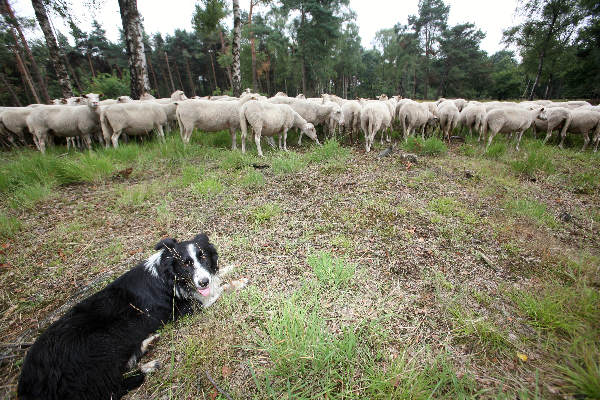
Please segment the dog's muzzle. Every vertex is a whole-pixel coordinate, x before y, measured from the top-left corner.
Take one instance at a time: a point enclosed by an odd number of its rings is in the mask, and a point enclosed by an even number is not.
[[[208,296],[210,293],[209,282],[210,282],[208,278],[204,278],[198,282],[197,285],[197,290],[200,295],[204,296]]]

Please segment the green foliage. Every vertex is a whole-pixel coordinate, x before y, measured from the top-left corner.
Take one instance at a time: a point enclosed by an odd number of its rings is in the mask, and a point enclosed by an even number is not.
[[[498,159],[502,157],[506,152],[507,148],[505,143],[499,142],[501,143],[492,143],[489,147],[485,153],[486,157],[493,159]]]
[[[535,200],[523,199],[516,199],[505,202],[505,207],[516,215],[530,218],[542,225],[545,225],[554,228],[558,227],[558,223],[554,217],[548,213],[545,205]]]
[[[121,79],[114,75],[103,73],[91,79],[87,86],[86,93],[99,93],[105,98],[116,98],[123,95],[130,95],[130,79],[128,73],[124,74]]]
[[[354,276],[356,268],[354,264],[349,263],[343,259],[335,258],[330,254],[325,252],[321,252],[308,257],[308,263],[311,267],[315,275],[319,281],[329,286],[336,288],[342,287],[348,285]]]
[[[247,168],[241,177],[240,181],[243,187],[250,189],[257,189],[262,187],[265,183],[265,179],[263,174],[253,168]]]
[[[14,235],[20,231],[22,226],[20,221],[16,218],[11,216],[6,215],[5,213],[0,211],[0,237],[7,239],[10,239],[14,237]]]
[[[532,177],[539,172],[544,172],[548,174],[554,173],[555,169],[547,152],[542,149],[543,148],[537,147],[528,152],[527,157],[523,160],[517,160],[510,163],[513,170],[520,174]]]
[[[447,146],[443,141],[436,137],[431,137],[425,140],[424,140],[419,137],[412,137],[412,136],[406,139],[408,140],[401,146],[407,151],[413,153],[424,155],[428,155],[435,156],[447,153]]]
[[[224,189],[223,184],[215,177],[206,177],[200,181],[191,185],[191,188],[194,193],[196,193],[205,198],[208,198],[217,194],[221,193]]]
[[[277,155],[272,158],[271,163],[272,169],[275,174],[287,174],[294,173],[298,172],[304,168],[306,164],[303,158],[296,152],[291,151],[287,153],[282,153]]]
[[[305,159],[310,163],[315,163],[319,164],[331,160],[340,160],[344,161],[348,158],[350,154],[350,150],[348,148],[340,146],[339,142],[334,139],[329,139],[321,146],[317,146],[313,148],[310,152],[306,154]]]
[[[275,216],[279,215],[282,211],[281,207],[276,203],[271,202],[254,208],[250,213],[250,220],[256,225],[260,225],[265,224],[271,221]]]

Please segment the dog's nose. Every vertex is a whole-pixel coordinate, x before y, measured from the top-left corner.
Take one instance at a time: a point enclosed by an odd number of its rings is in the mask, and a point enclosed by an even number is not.
[[[204,278],[200,280],[199,285],[200,287],[204,287],[208,286],[209,282],[209,279],[208,278]]]

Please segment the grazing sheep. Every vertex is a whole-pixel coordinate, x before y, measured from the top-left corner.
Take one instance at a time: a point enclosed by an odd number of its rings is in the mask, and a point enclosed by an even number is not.
[[[590,140],[589,136],[590,132],[594,133],[593,138],[593,142],[595,142],[595,151],[597,151],[598,143],[600,140],[600,113],[598,112],[587,109],[574,109],[570,111],[571,115],[571,121],[567,129],[563,129],[561,132],[561,141],[558,147],[563,148],[563,144],[567,132],[571,133],[582,134],[584,138],[584,144],[582,148],[582,152],[586,149]],[[553,109],[551,107],[548,111]]]
[[[236,130],[240,129],[240,109],[243,104],[249,101],[256,101],[255,96],[246,96],[243,98],[235,101],[217,100],[219,101],[205,100],[189,100],[178,103],[176,114],[180,129],[181,136],[184,143],[189,143],[193,130],[196,128],[206,132],[215,132],[223,130],[229,130],[232,138],[232,149],[236,149]]]
[[[355,100],[351,100],[344,103],[341,108],[342,114],[344,118],[344,132],[349,129],[350,135],[350,142],[353,143],[353,134],[359,132],[360,126],[360,114],[362,106],[360,105],[359,101]]]
[[[267,100],[269,103],[276,104],[287,104],[307,121],[316,126],[320,124],[327,124],[332,119],[340,124],[344,123],[341,107],[335,103],[329,102],[323,104],[295,98],[283,97],[273,97]],[[302,134],[300,132],[298,144],[301,145]]]
[[[26,120],[30,113],[38,107],[6,107],[0,114],[0,127],[7,138],[10,142],[16,144],[17,141],[24,143],[26,142],[25,134],[29,131]]]
[[[544,145],[551,136],[554,130],[562,128],[561,137],[566,136],[566,132],[571,122],[572,117],[571,110],[559,107],[554,107],[550,108],[546,108],[544,113],[545,119],[536,118],[532,126],[534,137],[536,137],[536,130],[547,131],[544,141]]]
[[[108,105],[115,104],[119,101],[115,99],[106,99],[99,102],[100,107],[101,106],[106,106]]]
[[[429,111],[426,105],[415,102],[407,102],[402,107],[399,113],[400,117],[405,141],[412,132],[421,131],[422,138],[424,139],[424,134],[426,127],[437,122],[438,118]]]
[[[282,92],[277,92],[275,95],[275,97],[288,97],[286,93]]]
[[[170,100],[173,101],[183,101],[188,99],[184,92],[180,90],[175,90],[171,95]]]
[[[306,98],[304,94],[303,93],[299,93],[296,97],[298,99],[302,99],[306,100]]]
[[[468,102],[464,99],[460,98],[459,99],[455,99],[453,100],[459,112],[461,112],[466,106]]]
[[[479,136],[478,141],[480,141],[482,137],[483,125],[486,117],[486,113],[485,106],[480,103],[478,104],[468,104],[460,113],[459,119],[459,123],[464,127],[468,128],[469,137],[470,135],[471,137],[473,129],[479,132]]]
[[[283,149],[287,151],[286,141],[287,137],[287,131],[293,127],[298,129],[319,144],[315,129],[313,124],[308,122],[303,118],[289,106],[285,104],[276,104],[260,101],[250,101],[242,105],[239,114],[239,119],[242,135],[242,152],[245,152],[245,141],[247,133],[247,125],[249,124],[254,131],[255,141],[259,156],[263,157],[260,141],[261,135],[272,136],[279,133],[279,145],[281,149],[281,139],[283,135]]]
[[[438,106],[438,115],[440,123],[444,138],[449,141],[451,133],[457,125],[459,120],[459,111],[455,104],[453,100],[448,100],[441,102]]]
[[[518,106],[516,107],[503,107],[491,110],[487,113],[486,120],[484,124],[484,135],[489,131],[488,140],[486,147],[486,152],[489,147],[495,135],[500,132],[505,133],[511,133],[515,132],[518,134],[516,148],[518,152],[520,142],[523,132],[529,128],[537,117],[541,119],[546,117],[542,114],[544,108],[529,110]]]
[[[149,93],[145,92],[140,96],[140,100],[142,101],[151,100],[157,99],[154,96]]]
[[[154,129],[156,129],[160,138],[164,143],[164,135],[163,126],[166,122],[167,118],[166,114],[162,106],[151,101],[142,102],[119,103],[108,106],[102,110],[100,119],[104,140],[107,148],[111,141],[114,148],[118,147],[118,142],[119,138],[122,133],[133,136],[146,135]]]
[[[361,121],[361,128],[365,136],[365,148],[366,152],[369,152],[373,143],[376,134],[380,129],[389,127],[391,123],[391,115],[388,107],[384,101],[374,100],[376,101],[369,101],[362,99],[360,101],[362,106],[360,119]]]
[[[42,153],[45,153],[46,143],[49,133],[59,137],[74,137],[81,136],[86,142],[88,149],[91,149],[91,135],[100,130],[99,117],[100,110],[99,103],[99,95],[91,93],[83,96],[87,105],[71,106],[67,107],[51,105],[34,108],[26,119],[27,125],[30,131],[33,135],[35,144]]]

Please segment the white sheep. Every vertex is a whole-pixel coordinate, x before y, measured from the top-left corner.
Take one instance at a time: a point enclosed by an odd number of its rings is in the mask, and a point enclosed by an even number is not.
[[[193,130],[196,128],[206,132],[215,132],[223,130],[229,130],[232,138],[232,149],[236,149],[236,130],[240,129],[240,109],[243,104],[249,101],[256,101],[255,96],[245,96],[244,98],[234,101],[219,100],[215,101],[209,100],[189,100],[178,103],[176,114],[180,129],[181,136],[184,143],[189,143]]]
[[[376,133],[383,128],[384,130],[391,125],[391,115],[388,107],[384,101],[374,100],[376,101],[370,101],[362,99],[360,101],[362,106],[360,119],[361,121],[361,128],[365,136],[365,148],[366,152],[369,152],[373,143]]]
[[[87,105],[71,106],[67,107],[51,105],[34,108],[26,119],[27,125],[34,138],[36,145],[41,152],[45,153],[46,144],[49,132],[58,137],[74,137],[81,136],[86,142],[88,149],[91,149],[91,135],[99,131],[100,127],[99,120],[99,95],[91,93],[83,96]]]
[[[308,122],[303,118],[289,106],[285,104],[276,104],[260,101],[248,101],[240,107],[239,118],[242,135],[242,152],[245,152],[245,142],[248,124],[252,127],[259,156],[263,157],[260,141],[261,135],[272,136],[279,133],[279,145],[281,149],[281,140],[283,136],[283,149],[287,151],[286,141],[287,137],[287,131],[291,128],[297,128],[312,139],[319,144],[315,129],[313,124]]]
[[[451,133],[458,124],[460,114],[458,109],[455,104],[454,100],[445,100],[438,105],[438,111],[437,115],[439,118],[440,126],[442,130],[444,138],[449,141]]]
[[[431,113],[426,105],[412,101],[404,103],[399,112],[400,120],[402,126],[405,142],[410,134],[420,129],[422,138],[424,139],[425,130],[429,125],[434,124],[438,121],[437,117]]]
[[[532,126],[534,136],[535,138],[537,129],[548,132],[547,133],[543,143],[545,144],[551,136],[554,130],[562,128],[561,137],[566,137],[566,132],[571,122],[572,118],[571,110],[560,107],[554,107],[550,108],[545,108],[544,115],[545,119],[536,118]]]
[[[111,141],[114,148],[118,147],[118,142],[119,138],[122,133],[133,136],[146,135],[154,129],[156,129],[160,138],[164,143],[164,135],[163,126],[166,122],[167,118],[166,114],[162,106],[151,101],[139,102],[119,103],[107,106],[102,109],[100,120],[104,139],[107,148]]]
[[[170,100],[173,101],[183,101],[188,99],[184,92],[180,90],[175,90],[171,95]]]
[[[544,107],[532,110],[528,110],[522,107],[517,106],[515,107],[502,107],[493,109],[487,113],[484,125],[484,134],[488,134],[488,139],[486,147],[486,152],[489,147],[494,137],[497,133],[517,133],[517,139],[516,150],[518,151],[521,138],[524,131],[528,129],[536,118],[544,119],[546,117],[542,114]]]
[[[345,101],[341,108],[342,114],[344,118],[344,125],[343,123],[344,132],[349,130],[350,134],[350,142],[353,143],[353,134],[356,133],[358,134],[360,127],[360,113],[362,107],[358,100],[351,100],[349,101]]]
[[[468,128],[469,135],[471,135],[474,128],[479,134],[478,142],[482,137],[483,125],[485,121],[486,117],[486,110],[484,105],[480,103],[474,102],[476,103],[470,103],[466,107],[461,110],[459,117],[459,122],[463,127]]]
[[[584,144],[582,148],[582,151],[586,149],[590,141],[589,134],[593,131],[593,142],[595,142],[595,151],[597,151],[598,143],[600,140],[600,113],[598,112],[583,108],[584,109],[573,109],[570,111],[571,115],[571,121],[567,129],[563,129],[561,132],[561,141],[558,147],[562,148],[566,136],[566,132],[580,134],[582,134],[584,138]]]

